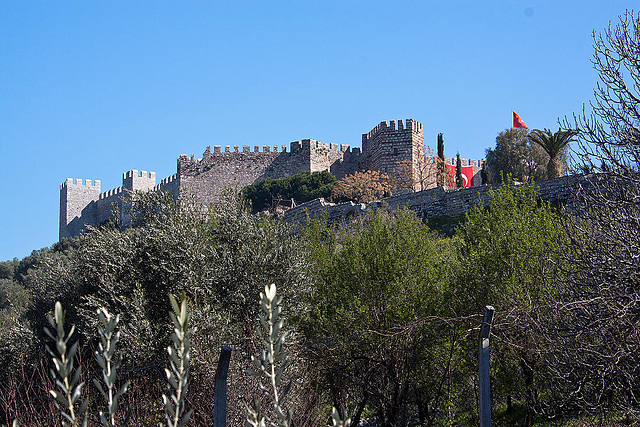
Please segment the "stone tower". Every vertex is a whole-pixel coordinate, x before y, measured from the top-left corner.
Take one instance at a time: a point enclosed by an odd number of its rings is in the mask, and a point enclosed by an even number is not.
[[[130,191],[147,191],[151,190],[155,187],[156,183],[156,176],[155,172],[139,171],[134,169],[127,172],[123,174],[123,188],[124,188]]]
[[[369,132],[362,135],[362,152],[365,157],[366,169],[373,170],[386,173],[391,173],[399,167],[402,162],[409,160],[414,164],[419,157],[423,148],[424,141],[422,124],[412,119],[406,119],[404,124],[402,120],[397,120],[397,128],[395,120],[390,120],[388,125],[386,121],[381,122]]]
[[[85,229],[85,223],[92,224],[97,223],[97,205],[95,202],[99,199],[101,184],[101,180],[95,180],[93,184],[91,180],[87,180],[77,179],[74,184],[73,179],[69,178],[60,185],[60,211],[59,234],[60,239],[77,235]]]

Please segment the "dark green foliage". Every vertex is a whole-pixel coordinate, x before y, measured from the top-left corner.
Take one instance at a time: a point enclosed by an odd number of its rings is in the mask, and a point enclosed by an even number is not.
[[[486,156],[489,182],[493,184],[498,184],[502,183],[502,178],[511,175],[514,180],[522,182],[539,181],[546,179],[547,175],[547,171],[546,167],[550,158],[543,149],[537,144],[532,145],[528,136],[528,130],[523,128],[509,128],[497,135],[495,148],[486,150]],[[563,161],[566,163],[566,157]]]
[[[567,241],[562,229],[559,215],[549,204],[537,202],[533,187],[524,185],[512,186],[504,185],[495,190],[490,190],[491,201],[487,207],[479,205],[468,212],[460,233],[462,263],[470,288],[476,291],[468,293],[477,299],[476,309],[481,309],[488,304],[493,305],[498,312],[514,305],[539,301],[552,297],[552,288],[547,288],[548,283],[546,279],[552,272],[553,260],[552,256],[559,257],[560,244]],[[506,306],[501,306],[499,301],[504,301]]]
[[[212,213],[208,224],[207,241],[212,249],[215,269],[208,291],[236,329],[233,341],[225,344],[250,345],[242,337],[251,336],[256,326],[254,320],[258,313],[257,301],[265,283],[279,283],[279,291],[285,298],[285,303],[292,312],[300,309],[300,298],[298,294],[306,285],[307,272],[302,243],[299,237],[294,235],[292,230],[282,224],[279,220],[253,215],[239,198],[229,193],[228,200]]]
[[[88,335],[96,328],[95,311],[102,306],[112,313],[122,313],[122,347],[125,352],[125,361],[135,360],[139,363],[145,363],[151,360],[164,358],[164,343],[168,341],[170,329],[153,327],[164,322],[167,317],[167,293],[178,294],[185,290],[191,299],[202,296],[202,290],[211,284],[213,250],[206,242],[207,229],[204,215],[190,202],[177,203],[166,193],[133,194],[129,215],[133,226],[123,230],[114,225],[91,230],[82,236],[82,244],[75,263],[73,280],[82,291],[81,313],[83,320],[79,326]]]
[[[431,229],[437,232],[443,236],[449,237],[453,237],[455,234],[459,225],[465,221],[466,217],[464,214],[456,217],[442,216],[436,216],[428,218],[426,221],[427,226]]]
[[[73,237],[75,238],[64,239],[54,244],[49,248],[44,248],[32,251],[32,253],[18,262],[16,259],[10,262],[13,267],[13,279],[26,286],[27,277],[29,270],[40,268],[40,264],[47,258],[67,258],[71,256],[79,246],[79,237]]]
[[[439,133],[437,137],[437,149],[438,161],[437,166],[438,164],[437,177],[437,186],[441,187],[445,185],[446,177],[446,171],[444,149],[444,143],[443,134]]]
[[[27,292],[21,284],[11,279],[1,278],[0,281],[0,310],[7,310],[11,309],[20,311],[25,309],[29,301],[29,297]]]
[[[23,363],[31,360],[33,340],[33,334],[25,317],[25,313],[30,303],[29,294],[20,283],[11,279],[2,278],[0,282],[0,366],[4,367],[0,371],[0,381],[6,384],[9,380],[7,376],[21,368]]]
[[[275,179],[267,178],[257,183],[243,188],[242,193],[251,203],[254,212],[258,212],[273,207],[274,200],[288,201],[293,199],[298,203],[303,203],[321,197],[331,200],[331,192],[337,180],[329,171],[323,171],[321,172],[304,172],[299,174],[284,178]]]
[[[14,272],[14,277],[12,287],[14,294],[9,296],[12,302],[11,309],[5,313],[12,319],[12,328],[6,331],[11,338],[8,342],[3,340],[3,344],[9,344],[0,351],[7,350],[15,354],[8,354],[7,358],[20,365],[38,362],[41,357],[35,349],[47,340],[42,329],[47,325],[46,316],[57,299],[69,305],[77,300],[78,295],[76,286],[70,281],[72,260],[75,256],[78,240],[74,239],[55,244],[50,248],[46,248],[33,252],[18,263]],[[67,313],[67,319],[74,324],[77,320],[75,308]],[[19,300],[24,304],[17,304]]]
[[[81,331],[95,328],[95,309],[103,306],[113,313],[122,313],[123,324],[122,339],[126,357],[141,362],[164,357],[164,345],[171,330],[153,327],[167,317],[166,295],[184,292],[196,305],[193,315],[195,326],[205,334],[211,333],[215,340],[209,343],[215,348],[223,344],[245,346],[246,331],[257,312],[255,302],[264,283],[279,281],[286,296],[301,283],[304,272],[297,242],[288,230],[277,221],[252,215],[240,199],[231,193],[226,194],[217,208],[205,216],[193,202],[176,203],[166,194],[149,193],[137,195],[130,214],[133,226],[123,230],[113,226],[94,229],[83,236],[83,243],[73,267],[73,281],[83,290]],[[193,344],[198,352],[201,343],[196,339]]]
[[[462,174],[462,167],[460,155],[461,154],[457,153],[456,158],[456,170],[455,177],[456,187],[459,188],[463,188],[464,186],[464,182]]]
[[[482,168],[480,172],[481,180],[483,184],[488,184],[488,177],[486,163],[483,163]]]
[[[13,279],[16,268],[19,262],[19,261],[16,257],[11,261],[6,261],[0,262],[0,279]]]
[[[328,419],[331,405],[356,421],[376,416],[380,425],[398,425],[416,416],[423,425],[477,424],[476,397],[478,322],[487,303],[497,308],[492,335],[492,389],[494,404],[501,408],[511,402],[513,410],[499,418],[505,424],[527,424],[542,409],[560,415],[584,413],[576,399],[619,388],[611,402],[633,402],[634,394],[626,391],[622,384],[638,384],[633,373],[636,343],[634,309],[638,299],[634,290],[637,263],[617,264],[608,260],[631,260],[636,251],[625,252],[626,245],[636,245],[638,239],[630,205],[621,206],[614,222],[611,209],[590,209],[590,217],[562,223],[556,206],[537,202],[533,188],[523,185],[506,185],[494,190],[489,206],[473,208],[464,218],[435,218],[424,224],[406,209],[391,213],[381,210],[336,228],[317,223],[305,231],[292,230],[272,218],[252,215],[239,195],[229,192],[217,209],[206,214],[187,200],[178,205],[166,194],[135,195],[130,202],[131,227],[123,230],[114,224],[87,232],[76,242],[70,241],[33,253],[23,261],[4,262],[0,282],[0,357],[3,379],[43,354],[38,341],[49,302],[61,298],[69,309],[66,322],[77,323],[81,348],[89,348],[96,331],[95,309],[102,305],[123,318],[119,347],[124,351],[123,366],[140,366],[166,359],[165,347],[170,340],[167,293],[185,292],[190,300],[191,319],[198,332],[192,336],[190,403],[195,424],[211,425],[212,364],[222,343],[235,349],[230,373],[243,371],[259,347],[257,300],[265,284],[278,283],[291,330],[282,348],[291,364],[281,385],[294,381],[285,406],[295,408],[292,420],[298,425],[318,425]],[[261,395],[256,386],[237,376],[230,381],[230,423],[239,426],[246,414],[237,396]],[[620,353],[619,343],[623,341],[628,354],[603,375],[589,368],[595,354]],[[143,414],[161,407],[160,398],[138,403]],[[591,308],[608,315],[606,320],[594,325]],[[579,381],[582,395],[576,397],[570,388]],[[562,301],[570,301],[573,312],[562,311]],[[152,423],[133,417],[133,426]],[[123,408],[132,408],[131,402],[122,401]],[[588,263],[603,258],[601,265]],[[594,333],[583,332],[595,325]]]

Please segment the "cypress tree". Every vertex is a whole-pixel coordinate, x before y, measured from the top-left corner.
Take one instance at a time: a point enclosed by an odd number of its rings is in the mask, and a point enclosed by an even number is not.
[[[437,137],[437,153],[438,157],[437,162],[437,186],[444,186],[445,182],[445,166],[444,147],[444,143],[443,134],[439,133]]]
[[[437,137],[437,153],[439,158],[444,161],[444,145],[443,134],[439,133]]]
[[[461,160],[459,152],[458,152],[456,156],[456,187],[459,188],[463,188],[464,186],[464,182],[462,174],[462,167]]]

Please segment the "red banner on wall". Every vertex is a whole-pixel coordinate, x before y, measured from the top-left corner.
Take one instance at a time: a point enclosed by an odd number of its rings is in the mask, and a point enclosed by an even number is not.
[[[461,168],[464,186],[466,188],[473,186],[473,166],[462,166]],[[456,181],[455,177],[456,173],[456,166],[447,164],[446,168],[449,179],[449,183],[450,187],[456,187]]]

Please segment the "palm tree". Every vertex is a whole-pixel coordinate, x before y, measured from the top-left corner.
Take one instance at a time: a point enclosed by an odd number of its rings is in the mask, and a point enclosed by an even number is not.
[[[543,131],[536,129],[529,134],[529,139],[535,142],[545,150],[549,156],[549,160],[547,168],[548,179],[560,177],[562,173],[562,165],[560,159],[560,155],[568,144],[576,140],[574,137],[578,134],[573,130],[562,131],[560,128],[556,133],[552,133],[550,130],[545,128]]]

